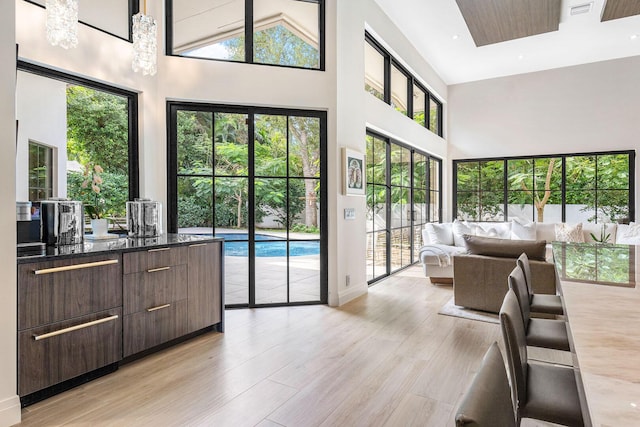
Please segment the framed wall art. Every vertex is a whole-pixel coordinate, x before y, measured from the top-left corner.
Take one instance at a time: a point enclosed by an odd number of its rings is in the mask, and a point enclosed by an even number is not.
[[[346,195],[365,195],[365,157],[362,153],[343,147],[342,151],[343,169],[343,193]]]

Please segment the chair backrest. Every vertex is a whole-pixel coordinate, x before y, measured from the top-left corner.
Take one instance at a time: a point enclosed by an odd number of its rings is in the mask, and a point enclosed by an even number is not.
[[[529,261],[528,256],[523,252],[516,261],[518,266],[521,268],[524,274],[525,281],[529,295],[529,300],[531,301],[532,296],[534,292],[533,289],[532,276],[531,269]]]
[[[481,365],[470,386],[467,390],[457,411],[455,419],[457,427],[467,426],[480,427],[484,426],[501,427],[516,427],[515,413],[512,401],[510,388],[503,359],[498,346],[495,341],[485,354]]]
[[[517,265],[512,271],[508,277],[508,284],[510,289],[513,289],[514,292],[520,307],[520,310],[524,327],[526,329],[530,319],[530,300],[523,270]]]
[[[505,344],[508,365],[510,374],[512,392],[518,425],[520,418],[520,402],[527,402],[527,386],[526,381],[528,372],[527,357],[526,333],[521,318],[520,308],[514,290],[509,289],[506,294],[501,307],[499,315],[502,333]]]

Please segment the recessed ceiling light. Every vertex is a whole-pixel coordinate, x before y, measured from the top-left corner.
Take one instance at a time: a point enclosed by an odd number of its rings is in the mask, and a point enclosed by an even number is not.
[[[631,41],[632,40],[634,40],[638,39],[639,35],[638,37],[638,34],[634,34],[630,36]]]
[[[523,54],[519,54],[518,57],[519,61],[520,60],[524,59],[525,55]]]
[[[458,34],[454,34],[452,37],[453,40],[455,40],[459,39],[459,35]]]
[[[593,4],[593,2],[589,2],[589,3],[580,4],[580,5],[571,6],[570,9],[570,15],[573,15],[572,16],[586,13],[590,12]]]

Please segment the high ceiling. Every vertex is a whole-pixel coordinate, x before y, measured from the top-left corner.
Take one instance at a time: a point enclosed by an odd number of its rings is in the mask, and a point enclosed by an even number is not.
[[[602,21],[601,17],[606,0],[561,0],[559,30],[477,47],[456,2],[452,0],[375,0],[447,84],[453,84],[601,61],[640,55],[640,15]],[[587,12],[573,15],[569,12],[572,7],[587,4]],[[613,2],[636,3],[640,0],[609,0],[609,8]]]

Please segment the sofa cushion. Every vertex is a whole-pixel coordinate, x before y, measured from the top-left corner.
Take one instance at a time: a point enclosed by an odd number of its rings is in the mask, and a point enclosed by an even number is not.
[[[545,262],[546,246],[546,241],[500,239],[468,235],[464,235],[464,240],[469,254],[480,255],[517,259],[523,252],[527,254],[528,258]]]
[[[555,224],[555,240],[561,242],[584,243],[584,236],[582,230],[582,223],[578,223],[574,225],[570,225],[566,223]]]
[[[427,238],[423,238],[424,242],[424,245],[433,244],[450,245],[454,245],[454,240],[452,227],[452,223],[429,223],[425,225],[424,229]]]
[[[478,223],[473,223],[476,227],[475,231],[477,236],[500,238],[507,239],[511,238],[511,222],[480,222]]]
[[[532,222],[526,223],[515,219],[511,221],[511,229],[510,238],[516,240],[536,240],[536,223]]]
[[[465,247],[464,236],[465,234],[472,235],[476,235],[476,225],[465,221],[454,220],[452,226],[454,242],[455,246],[461,247]]]
[[[631,222],[629,225],[618,225],[618,228],[616,238],[616,243],[621,244],[640,245],[640,223]]]
[[[552,243],[555,239],[555,223],[536,223],[536,236],[535,240],[544,240],[548,243]]]

